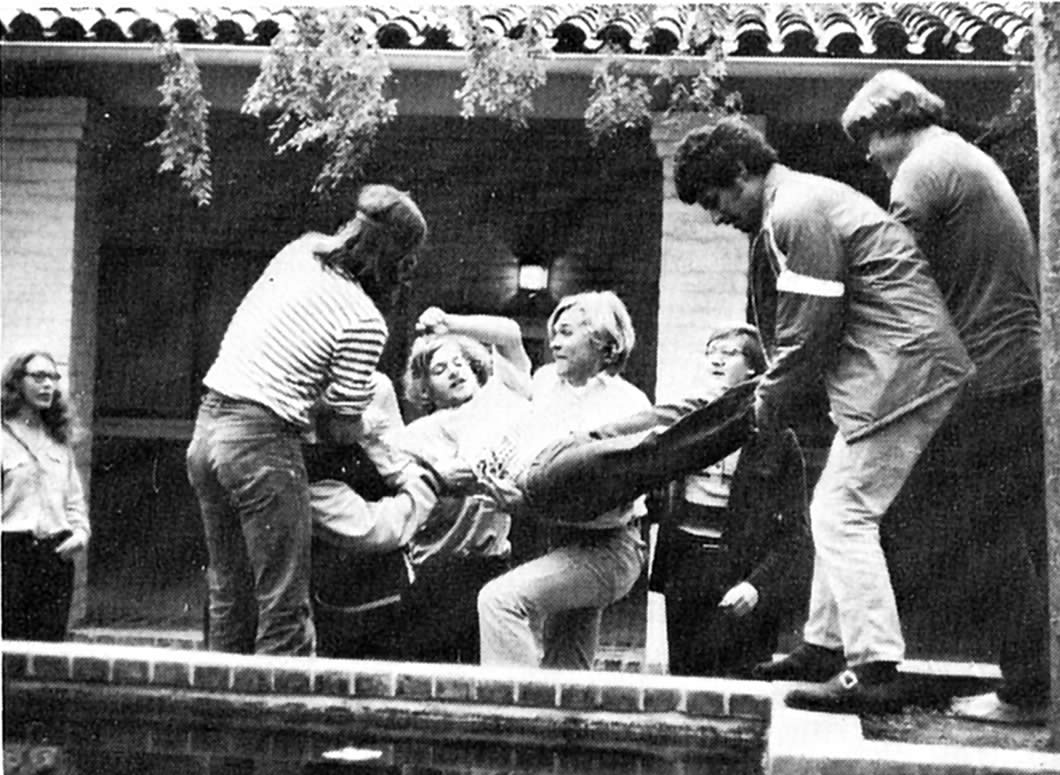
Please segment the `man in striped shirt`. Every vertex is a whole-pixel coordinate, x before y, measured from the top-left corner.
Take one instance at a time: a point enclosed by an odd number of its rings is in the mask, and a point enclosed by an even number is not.
[[[310,656],[315,649],[315,633],[310,614],[309,576],[312,523],[307,477],[300,446],[315,405],[327,408],[335,437],[348,441],[358,439],[361,414],[372,398],[371,377],[387,338],[387,327],[375,302],[390,294],[411,267],[410,255],[424,240],[427,226],[416,204],[406,194],[386,185],[371,185],[359,192],[356,216],[333,235],[308,233],[282,249],[244,298],[227,328],[217,358],[204,379],[206,389],[187,456],[189,479],[199,499],[209,554],[209,647],[220,651]]]

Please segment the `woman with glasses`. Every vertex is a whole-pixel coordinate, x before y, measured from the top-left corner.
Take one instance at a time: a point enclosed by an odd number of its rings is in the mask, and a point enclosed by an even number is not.
[[[74,558],[86,548],[90,534],[87,510],[70,440],[70,411],[59,388],[60,377],[54,357],[45,352],[33,351],[12,357],[3,371],[2,426],[2,638],[59,642],[65,638],[73,588]]]

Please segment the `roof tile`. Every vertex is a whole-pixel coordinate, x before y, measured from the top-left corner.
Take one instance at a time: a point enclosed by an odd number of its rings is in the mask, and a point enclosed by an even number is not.
[[[1012,56],[1029,57],[1032,3],[968,2],[903,3],[889,1],[834,4],[783,3],[735,4],[721,10],[728,16],[720,32],[725,50],[731,56],[831,57],[995,60]],[[81,6],[52,6],[20,11],[0,11],[0,39],[12,41],[144,42],[173,30],[182,42],[265,46],[284,29],[290,29],[305,7],[281,5],[229,6],[203,12],[201,20],[193,8],[170,6],[139,12],[128,7],[92,8]],[[627,53],[659,55],[694,55],[696,47],[691,34],[696,15],[690,6],[644,8],[626,5],[578,4],[541,6],[501,5],[481,17],[482,25],[496,34],[517,37],[523,34],[530,12],[545,29],[545,43],[556,53],[595,53],[609,46]],[[420,50],[461,49],[466,43],[464,21],[458,8],[393,8],[374,6],[365,8],[359,25],[384,48]]]

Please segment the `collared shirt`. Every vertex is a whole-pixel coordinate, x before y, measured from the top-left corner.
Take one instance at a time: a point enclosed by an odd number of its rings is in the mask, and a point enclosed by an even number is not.
[[[572,432],[583,432],[628,417],[651,407],[651,402],[642,391],[621,377],[602,372],[589,379],[585,385],[575,386],[561,379],[556,372],[554,364],[546,364],[534,374],[530,413],[520,425],[521,435],[516,445],[517,449],[512,466],[514,470],[523,471],[548,444]],[[620,526],[646,513],[643,496],[628,505],[611,510],[594,518],[576,523],[579,528],[600,528]]]
[[[819,375],[824,375],[833,420],[847,442],[865,436],[935,398],[954,391],[974,374],[974,367],[959,338],[943,300],[911,233],[863,194],[842,183],[775,164],[765,178],[763,226],[752,244],[752,292],[756,310],[765,310],[772,323],[773,359],[757,390],[757,419],[779,416],[786,400]],[[776,299],[765,299],[763,273],[771,273],[775,279]]]
[[[311,408],[319,399],[340,415],[358,415],[367,407],[372,395],[371,377],[387,338],[386,324],[378,309],[357,283],[339,271],[324,266],[314,254],[325,238],[311,233],[289,244],[273,259],[238,307],[227,329],[217,358],[204,379],[205,386],[229,397],[263,404],[283,419],[303,429],[309,429]]]
[[[72,450],[69,445],[59,443],[47,433],[33,434],[23,433],[5,421],[2,436],[2,531],[7,532],[30,532],[40,539],[67,530],[80,529],[88,536],[90,529],[80,476],[76,469]]]

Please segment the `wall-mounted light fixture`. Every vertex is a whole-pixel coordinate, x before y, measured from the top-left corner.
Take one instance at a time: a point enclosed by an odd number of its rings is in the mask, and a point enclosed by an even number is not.
[[[545,290],[548,286],[549,272],[547,267],[542,265],[525,263],[519,265],[518,286],[519,290],[524,291],[540,291]]]

